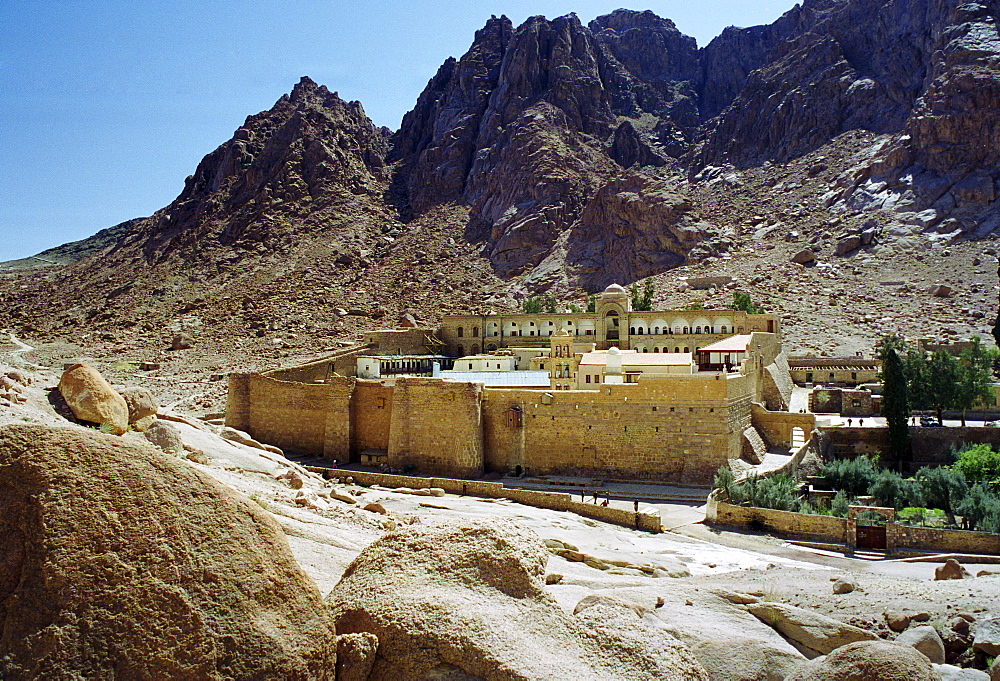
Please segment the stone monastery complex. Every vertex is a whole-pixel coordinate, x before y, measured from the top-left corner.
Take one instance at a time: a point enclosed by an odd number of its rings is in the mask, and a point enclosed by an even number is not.
[[[308,364],[261,373],[231,374],[225,422],[261,441],[293,451],[349,462],[375,463],[426,474],[467,478],[490,472],[541,475],[567,475],[702,484],[731,459],[743,458],[756,464],[768,447],[791,447],[794,428],[807,438],[814,428],[813,415],[787,412],[792,386],[787,357],[782,349],[780,322],[775,316],[728,310],[633,311],[627,290],[614,284],[597,297],[594,312],[444,316],[438,328],[406,328],[365,333],[361,344]]]

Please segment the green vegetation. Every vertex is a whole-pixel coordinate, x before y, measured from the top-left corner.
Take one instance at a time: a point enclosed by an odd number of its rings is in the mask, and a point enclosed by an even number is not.
[[[591,313],[596,311],[597,295],[590,295],[585,299],[586,305],[586,312]]]
[[[571,313],[578,313],[582,312],[581,308],[577,305],[575,304],[571,304],[567,307]]]
[[[890,450],[898,470],[902,470],[905,462],[910,461],[910,449],[908,421],[910,410],[908,387],[903,365],[897,350],[905,345],[898,336],[887,336],[878,348],[878,355],[882,362],[882,371],[880,376],[883,386],[881,414],[886,418],[888,430]]]
[[[966,411],[978,405],[992,405],[994,401],[992,366],[999,356],[997,350],[985,347],[977,336],[972,339],[971,346],[962,351],[957,357],[942,350],[928,353],[909,347],[899,336],[887,336],[879,343],[879,354],[883,362],[882,379],[886,384],[887,397],[898,402],[890,407],[909,416],[910,409],[935,411],[940,424],[943,410],[962,410],[964,424]],[[896,373],[895,361],[891,359],[894,353],[901,361],[905,389],[901,387],[901,379]]]
[[[704,305],[700,302],[691,303],[684,307],[685,310],[693,311],[706,309]]]
[[[731,309],[738,310],[751,314],[762,314],[765,312],[764,308],[758,305],[753,302],[749,293],[741,290],[734,291],[734,297]]]
[[[970,484],[985,483],[996,491],[1000,491],[1000,452],[995,451],[987,444],[968,444],[956,452],[957,460],[950,468],[961,472],[965,480]]]
[[[557,302],[555,298],[551,296],[546,298],[544,306],[545,308],[545,312],[551,314],[557,312]]]
[[[794,480],[785,474],[762,479],[753,474],[738,482],[727,467],[720,468],[715,478],[715,485],[730,503],[771,509],[846,517],[849,506],[857,504],[857,498],[866,495],[874,497],[878,506],[896,508],[899,521],[922,525],[959,527],[958,517],[963,529],[1000,533],[1000,453],[994,451],[987,445],[967,445],[957,452],[958,461],[951,467],[922,467],[909,479],[894,471],[877,466],[878,456],[836,460],[825,464],[821,472],[834,492],[828,509],[814,507],[802,497]]]
[[[652,311],[653,297],[655,293],[655,287],[652,279],[646,277],[641,293],[637,282],[633,283],[630,290],[631,296],[631,304],[634,311]]]
[[[530,296],[523,300],[521,304],[522,312],[526,314],[534,314],[542,312],[544,302],[542,298],[538,296]]]
[[[840,459],[829,462],[824,465],[822,473],[833,490],[843,490],[853,497],[866,494],[870,486],[875,480],[878,475],[878,470],[872,459],[862,456],[852,459]]]

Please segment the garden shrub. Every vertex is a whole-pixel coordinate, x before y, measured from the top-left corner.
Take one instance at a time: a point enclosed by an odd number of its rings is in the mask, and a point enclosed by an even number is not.
[[[860,456],[854,459],[839,459],[825,464],[823,468],[823,475],[833,490],[844,490],[853,497],[866,494],[870,486],[876,478],[878,471],[869,457]]]

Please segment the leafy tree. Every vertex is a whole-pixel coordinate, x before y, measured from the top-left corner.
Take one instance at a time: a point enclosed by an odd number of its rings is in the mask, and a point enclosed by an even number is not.
[[[885,507],[890,507],[900,510],[907,507],[918,505],[921,497],[918,483],[910,479],[904,479],[899,473],[883,469],[879,471],[867,490],[869,495],[874,496],[878,504]]]
[[[892,344],[883,344],[880,351],[882,362],[881,378],[883,385],[881,413],[886,419],[888,430],[888,436],[891,453],[899,471],[903,470],[904,463],[910,460],[909,429],[907,423],[910,414],[909,391],[902,361]]]
[[[994,358],[997,353],[983,346],[978,336],[972,338],[970,347],[963,350],[958,358],[959,374],[954,406],[962,410],[962,425],[965,425],[965,411],[978,405],[992,405],[995,401],[995,394],[992,379],[992,367]]]
[[[866,493],[871,485],[876,479],[878,472],[873,464],[872,460],[864,456],[859,456],[854,459],[838,459],[824,464],[822,473],[831,487],[837,490],[843,490],[853,498]]]
[[[939,508],[947,514],[950,523],[954,524],[954,512],[968,491],[968,486],[961,472],[944,467],[924,467],[919,469],[914,477],[920,485],[925,506],[929,508]]]
[[[703,303],[699,302],[695,302],[687,305],[684,309],[689,311],[702,310],[706,309]]]
[[[987,444],[969,444],[958,451],[958,460],[950,467],[954,470],[961,472],[965,480],[970,484],[983,483],[991,485],[995,489],[1000,491],[1000,452],[995,451]]]
[[[734,292],[733,303],[731,309],[738,310],[751,314],[762,314],[765,312],[764,308],[754,303],[749,293],[740,289]]]
[[[542,312],[543,306],[543,301],[541,297],[531,296],[522,301],[522,311],[527,314],[533,314]]]
[[[962,367],[954,356],[942,350],[937,350],[929,356],[919,351],[909,351],[903,365],[907,375],[911,406],[918,409],[930,409],[935,411],[939,422],[942,423],[942,411],[955,407],[958,401],[959,383],[961,379]]]
[[[586,311],[590,313],[596,312],[597,295],[591,295],[586,298]]]
[[[651,278],[646,278],[641,293],[637,282],[633,283],[630,288],[632,309],[635,311],[652,311],[653,297],[655,293],[655,286]]]
[[[544,305],[546,313],[556,313],[557,309],[557,302],[555,298],[550,295],[545,301],[545,305]]]
[[[1000,498],[994,489],[983,483],[977,483],[971,487],[956,508],[956,512],[963,517],[963,524],[969,529],[977,529],[981,531],[996,532],[1000,529]]]
[[[847,492],[841,489],[837,491],[834,497],[831,501],[831,514],[838,517],[845,517],[847,514],[852,501]]]
[[[569,304],[568,308],[571,313],[579,313],[582,311],[581,309],[578,305],[574,304]]]

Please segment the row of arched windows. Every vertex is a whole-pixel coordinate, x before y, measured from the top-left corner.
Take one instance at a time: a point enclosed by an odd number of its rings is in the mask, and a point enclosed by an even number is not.
[[[709,326],[695,326],[692,331],[691,327],[686,326],[675,329],[667,327],[662,327],[662,335],[682,335],[694,333],[695,334],[715,334],[713,333],[725,334],[729,333],[729,326],[723,325],[717,328]],[[654,335],[661,335],[661,327],[655,326],[648,330],[642,327],[630,327],[629,331],[630,335],[644,335],[648,333]],[[742,333],[742,326],[739,331]]]

